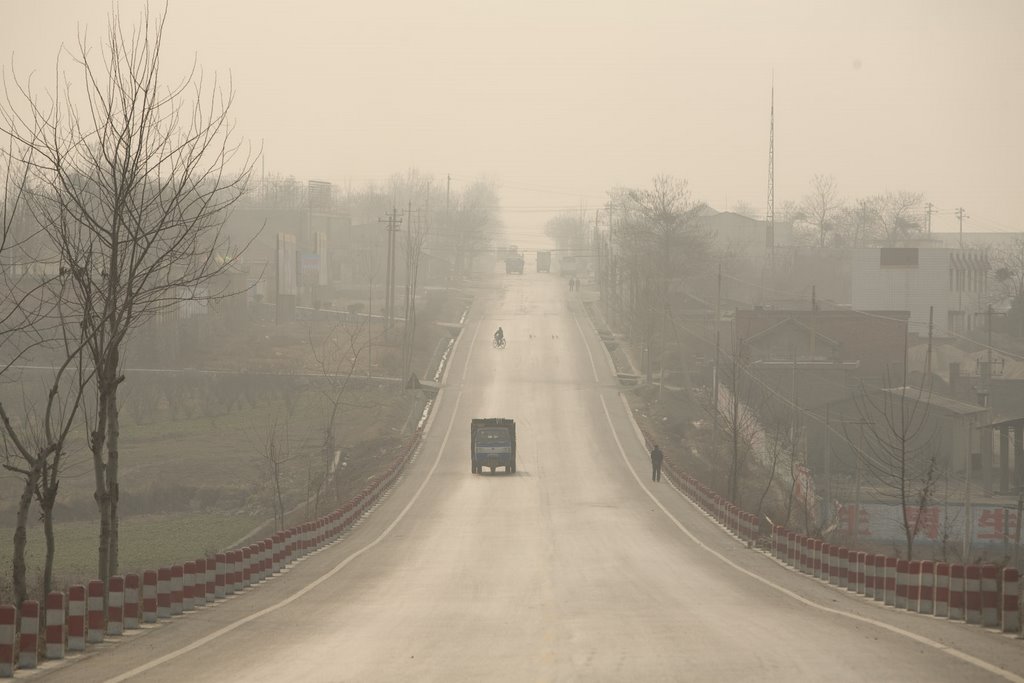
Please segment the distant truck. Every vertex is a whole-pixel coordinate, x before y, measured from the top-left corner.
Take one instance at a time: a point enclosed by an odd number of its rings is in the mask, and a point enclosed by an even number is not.
[[[551,251],[537,251],[537,272],[550,272],[551,258]]]
[[[524,266],[524,260],[522,255],[516,254],[505,259],[506,269],[506,273],[510,274],[514,273],[523,274]]]
[[[573,256],[561,256],[559,260],[559,268],[562,275],[571,277],[577,275],[577,267],[576,258]]]
[[[516,473],[516,430],[514,420],[506,418],[474,418],[471,423],[471,470],[473,474],[482,473],[483,467],[488,467],[492,473],[499,467],[505,467],[506,473]]]

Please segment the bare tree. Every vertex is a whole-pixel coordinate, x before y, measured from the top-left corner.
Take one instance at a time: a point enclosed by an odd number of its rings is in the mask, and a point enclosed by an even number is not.
[[[332,471],[332,458],[337,447],[339,424],[347,410],[358,408],[365,408],[365,404],[352,401],[350,396],[353,380],[359,370],[364,352],[369,353],[370,344],[365,328],[369,325],[347,323],[339,319],[330,326],[321,337],[315,339],[311,331],[309,341],[315,363],[322,379],[317,385],[327,411],[323,429],[322,454],[322,471],[317,476],[321,486],[327,483]]]
[[[989,255],[990,261],[994,269],[994,277],[996,284],[995,298],[1003,300],[1009,299],[1010,309],[1007,318],[1010,324],[1010,331],[1018,337],[1024,336],[1024,238],[1016,237],[1011,243],[994,248]]]
[[[628,288],[631,325],[639,334],[644,368],[649,383],[653,377],[653,359],[662,352],[669,327],[672,294],[686,273],[709,253],[709,239],[700,226],[699,217],[706,205],[692,199],[685,181],[666,176],[656,176],[650,189],[620,189],[612,192],[613,200],[618,207],[620,215],[615,234],[616,248],[622,259],[622,267]]]
[[[864,245],[871,237],[879,222],[878,209],[876,203],[866,198],[856,199],[852,204],[843,206],[836,215],[832,242],[833,246],[842,247],[859,247]]]
[[[83,328],[89,341],[87,349],[94,370],[95,410],[87,416],[95,479],[95,496],[100,518],[98,569],[101,580],[117,572],[119,536],[119,448],[120,426],[118,388],[123,381],[122,356],[130,332],[158,313],[192,300],[208,300],[232,294],[227,277],[239,258],[220,231],[228,211],[244,191],[254,162],[235,140],[229,115],[234,95],[214,81],[210,87],[196,68],[171,86],[162,81],[161,56],[166,15],[151,16],[147,7],[136,26],[124,26],[115,6],[97,54],[83,29],[71,58],[80,76],[74,82],[65,75],[48,102],[38,99],[28,85],[19,84],[17,105],[10,95],[0,106],[3,131],[31,149],[33,160],[33,210],[67,276],[71,292],[69,304],[77,309],[68,322]]]
[[[877,221],[874,236],[876,242],[883,246],[894,246],[921,233],[924,229],[920,209],[924,195],[914,192],[900,191],[898,192],[888,192],[870,197],[867,201],[874,207]]]
[[[800,207],[805,222],[817,232],[819,247],[826,247],[827,234],[834,229],[835,220],[843,205],[834,176],[817,174],[811,180],[811,192],[803,198]]]
[[[290,445],[287,419],[282,425],[277,418],[272,418],[261,430],[257,428],[260,440],[255,444],[255,453],[259,460],[260,481],[269,486],[276,530],[284,529],[286,512],[285,503],[285,489],[288,485],[289,465],[297,456],[293,454]]]
[[[937,427],[929,421],[930,375],[923,386],[909,386],[905,344],[902,378],[902,386],[894,389],[873,390],[863,387],[854,400],[862,423],[867,427],[862,449],[857,451],[864,473],[883,495],[894,493],[901,507],[907,559],[912,559],[914,541],[922,527],[926,507],[931,503],[943,474],[936,456]]]

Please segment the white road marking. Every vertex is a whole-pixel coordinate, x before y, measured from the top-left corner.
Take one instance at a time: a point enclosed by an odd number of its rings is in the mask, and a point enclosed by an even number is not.
[[[1024,683],[1024,677],[1006,670],[954,648],[920,635],[874,619],[823,606],[805,598],[738,565],[703,543],[662,504],[645,484],[630,462],[613,424],[604,395],[599,395],[605,415],[622,459],[640,488],[674,525],[702,549],[736,570],[790,598],[812,608],[823,612],[874,626],[905,637],[927,647],[943,652],[1014,683]],[[624,395],[620,392],[619,396],[628,415],[640,444],[646,451],[646,443]],[[584,334],[584,346],[587,350],[595,379],[599,383],[596,365]],[[574,317],[581,333],[583,332],[578,320]]]
[[[284,600],[236,621],[184,647],[153,660],[143,665],[107,680],[107,683],[120,683],[147,672],[158,666],[199,648],[236,629],[292,603],[335,575],[353,561],[383,541],[402,520],[417,501],[423,490],[430,481],[445,451],[458,411],[461,394],[457,394],[451,417],[436,458],[431,468],[411,499],[397,516],[377,538],[347,557],[332,569]],[[473,348],[472,343],[464,363],[468,364]],[[474,344],[479,333],[479,325],[473,339]],[[439,392],[438,405],[440,402],[442,388]],[[464,365],[463,378],[466,374]]]

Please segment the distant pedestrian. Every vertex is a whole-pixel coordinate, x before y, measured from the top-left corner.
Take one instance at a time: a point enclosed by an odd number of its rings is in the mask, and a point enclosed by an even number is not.
[[[574,288],[574,280],[571,276],[568,282],[568,287],[570,292],[573,292]]]
[[[650,454],[652,466],[652,481],[659,482],[661,475],[661,468],[663,460],[663,454],[659,446],[656,443],[651,450]]]

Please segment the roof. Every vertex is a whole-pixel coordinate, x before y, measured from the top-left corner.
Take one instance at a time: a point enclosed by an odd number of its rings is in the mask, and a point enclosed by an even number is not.
[[[743,342],[749,344],[763,337],[769,336],[773,333],[783,327],[795,327],[823,341],[834,348],[839,347],[840,343],[836,340],[831,338],[816,331],[807,325],[791,317],[787,317],[752,335]]]
[[[988,411],[988,407],[968,403],[934,393],[924,391],[918,387],[909,386],[905,387],[884,388],[880,391],[896,396],[906,390],[912,399],[958,415],[972,415]]]

